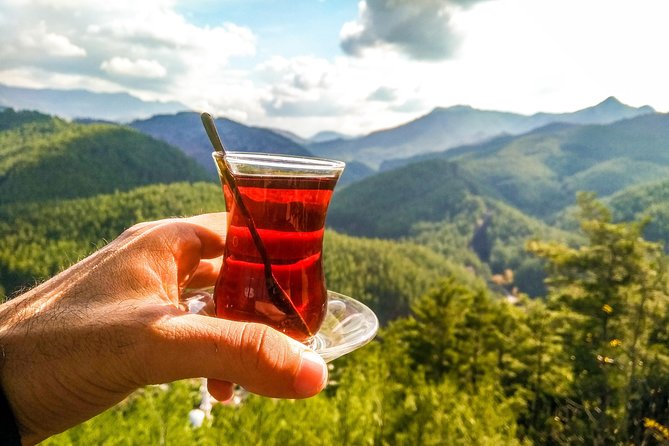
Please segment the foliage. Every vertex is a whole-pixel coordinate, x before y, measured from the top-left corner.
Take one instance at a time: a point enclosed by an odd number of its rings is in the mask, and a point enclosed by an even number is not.
[[[10,121],[2,125],[6,130],[0,131],[0,204],[84,197],[121,190],[129,190],[140,185],[186,181],[207,181],[210,177],[190,159],[175,148],[125,127],[108,124],[96,124],[86,125],[66,122],[57,118],[47,118],[33,112],[15,112],[5,110],[0,115],[0,123],[5,117]]]
[[[401,236],[401,240],[379,240],[326,231],[324,258],[328,287],[361,300],[373,308],[385,324],[374,343],[335,361],[325,393],[305,401],[282,401],[246,395],[239,405],[215,405],[212,418],[196,429],[188,421],[188,413],[200,402],[199,381],[193,380],[146,387],[98,417],[44,442],[50,445],[91,444],[222,444],[368,444],[372,445],[511,444],[666,444],[669,415],[669,300],[667,258],[660,242],[667,240],[667,182],[651,184],[613,196],[610,209],[587,193],[577,196],[579,235],[557,231],[495,199],[471,172],[486,165],[464,151],[459,154],[473,169],[445,162],[428,162],[349,186],[335,195],[333,221],[341,229],[370,236]],[[116,148],[121,140],[138,141],[130,131],[104,125],[80,126],[39,114],[0,113],[0,235],[0,293],[11,293],[51,276],[101,246],[138,221],[223,210],[221,187],[210,182],[193,183],[177,174],[166,184],[145,184],[138,176],[127,190],[112,185],[103,173],[73,185],[70,196],[56,184],[51,191],[38,184],[55,160],[89,160],[92,152],[123,177],[122,166],[137,163],[134,172],[167,169],[151,155],[154,142],[134,153],[102,149],[101,135],[111,138]],[[500,178],[531,163],[548,175],[533,189],[511,177],[507,188],[526,188],[520,198],[530,203],[538,196],[558,200],[549,206],[561,206],[560,195],[542,195],[554,178],[547,171],[570,175],[592,168],[614,151],[620,155],[632,140],[633,122],[616,126],[620,141],[614,141],[598,126],[577,129],[561,126],[543,130],[548,139],[508,139],[489,148],[488,154],[518,155],[516,166],[502,163]],[[525,276],[547,280],[547,297],[532,299],[511,287],[531,283]],[[571,166],[559,159],[563,150],[580,154]],[[590,153],[577,144],[581,137],[594,142]],[[528,237],[535,238],[527,244],[533,259],[519,252]],[[5,185],[13,183],[29,189],[15,193]],[[531,147],[541,148],[542,157],[530,157]],[[663,117],[655,117],[644,125],[661,125]],[[638,142],[649,151],[654,141]]]
[[[117,236],[125,229],[141,221],[221,210],[224,206],[219,187],[209,183],[178,183],[169,185],[156,185],[139,188],[129,192],[119,192],[87,198],[47,202],[14,204],[0,207],[0,282],[9,293],[47,278],[79,260]]]
[[[614,219],[618,221],[627,221],[647,219],[647,224],[644,228],[644,236],[649,240],[665,243],[665,250],[669,237],[669,182],[665,180],[642,185],[627,189],[611,197],[609,202],[613,212]]]
[[[669,348],[662,338],[666,332],[668,295],[667,284],[667,260],[660,245],[642,239],[644,222],[613,223],[611,211],[595,200],[593,194],[580,194],[578,200],[581,211],[581,228],[587,240],[585,245],[575,247],[554,243],[531,242],[529,246],[533,252],[547,259],[549,264],[550,306],[559,311],[565,330],[563,337],[573,359],[572,371],[575,377],[571,392],[572,397],[559,408],[560,438],[566,441],[585,437],[590,444],[637,443],[644,439],[643,419],[669,415],[666,406],[658,407],[652,403],[656,392],[664,393],[663,387],[669,368]]]
[[[577,125],[553,124],[515,136],[503,136],[478,144],[460,147],[405,160],[404,164],[429,159],[436,166],[431,175],[435,177],[443,176],[437,161],[444,160],[455,162],[477,179],[481,187],[494,190],[497,197],[525,213],[548,221],[567,206],[574,204],[574,196],[577,191],[586,190],[595,192],[602,196],[607,196],[632,186],[665,179],[669,171],[669,137],[668,114],[652,113],[603,125]],[[431,177],[424,180],[430,183]]]
[[[481,282],[466,269],[450,261],[428,249],[408,242],[394,242],[383,240],[352,237],[330,231],[326,233],[324,248],[324,265],[328,287],[334,290],[354,297],[370,306],[383,323],[400,316],[407,315],[412,302],[426,291],[436,282],[445,276],[455,275],[465,283],[473,285]]]
[[[209,183],[176,183],[168,185],[155,185],[138,188],[128,192],[119,192],[87,198],[40,203],[11,204],[0,208],[0,285],[10,294],[51,276],[94,251],[116,237],[125,229],[140,221],[221,211],[224,207],[220,186]],[[400,315],[406,315],[411,301],[422,293],[433,283],[445,274],[456,274],[473,283],[476,279],[467,271],[428,249],[409,243],[394,243],[387,241],[355,238],[328,231],[325,238],[324,252],[327,281],[330,289],[353,296],[371,306],[384,322]]]
[[[358,235],[391,238],[407,235],[414,223],[422,221],[441,221],[467,209],[469,197],[478,193],[479,189],[477,182],[455,164],[442,161],[413,164],[397,171],[385,172],[361,181],[342,190],[333,201],[328,220],[332,227],[353,235]]]

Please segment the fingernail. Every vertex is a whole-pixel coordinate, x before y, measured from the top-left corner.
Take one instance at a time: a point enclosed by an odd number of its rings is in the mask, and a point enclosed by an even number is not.
[[[307,397],[315,395],[325,387],[328,376],[327,366],[321,357],[311,350],[306,350],[301,353],[301,364],[294,382],[294,388],[299,397]]]

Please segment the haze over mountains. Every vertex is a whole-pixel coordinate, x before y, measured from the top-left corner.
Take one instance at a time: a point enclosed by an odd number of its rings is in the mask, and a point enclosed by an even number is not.
[[[126,93],[95,93],[90,91],[78,89],[72,90],[48,89],[38,89],[15,87],[0,84],[0,109],[4,106],[19,110],[34,110],[68,119],[86,118],[94,120],[102,120],[120,122],[128,122],[134,119],[146,118],[156,114],[176,113],[187,109],[186,105],[176,102],[153,102],[145,101]]]
[[[372,173],[390,160],[406,158],[432,152],[438,152],[464,145],[478,144],[503,135],[518,135],[551,123],[592,124],[606,124],[636,116],[656,113],[651,106],[633,107],[623,104],[613,96],[596,105],[575,112],[562,114],[540,113],[527,115],[498,111],[480,110],[464,105],[436,109],[425,115],[397,127],[379,130],[363,136],[350,137],[329,131],[323,131],[309,139],[299,137],[290,129],[266,129],[250,126],[220,117],[218,123],[225,135],[227,145],[234,150],[262,150],[288,154],[310,154],[364,164],[370,168],[359,165],[353,167],[358,173],[353,180]],[[127,122],[133,120],[131,126],[178,147],[213,173],[209,157],[210,148],[200,128],[196,115],[182,112],[187,107],[174,103],[149,103],[125,94],[108,94],[74,90],[40,90],[0,86],[0,106],[8,106],[17,109],[30,109],[67,118],[85,118]]]
[[[319,156],[332,157],[344,160],[356,160],[377,168],[386,160],[439,151],[466,144],[478,143],[503,134],[517,135],[555,122],[579,124],[607,124],[618,120],[656,112],[649,106],[635,108],[623,104],[612,96],[599,104],[576,112],[560,114],[540,113],[529,116],[506,112],[478,110],[468,106],[457,106],[446,108],[438,108],[426,115],[398,127],[377,131],[365,136],[344,140],[339,139],[308,145],[309,150]]]

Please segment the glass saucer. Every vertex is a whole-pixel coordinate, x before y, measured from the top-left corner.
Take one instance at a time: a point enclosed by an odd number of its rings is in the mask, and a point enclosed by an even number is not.
[[[372,340],[378,331],[379,323],[375,314],[365,305],[350,297],[328,290],[328,307],[326,316],[320,330],[307,344],[327,362],[334,360],[363,346]],[[188,290],[183,293],[180,305],[186,312],[215,316],[213,296],[213,289]]]

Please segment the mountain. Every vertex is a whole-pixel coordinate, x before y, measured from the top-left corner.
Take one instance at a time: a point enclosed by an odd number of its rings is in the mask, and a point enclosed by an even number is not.
[[[282,136],[294,142],[299,145],[304,146],[310,141],[290,131],[282,129],[276,128],[269,128],[267,129]]]
[[[93,196],[97,194],[128,190],[141,185],[182,181],[197,181],[210,179],[207,173],[178,149],[127,127],[118,125],[69,123],[61,119],[34,112],[15,112],[11,108],[0,112],[0,204]]]
[[[548,218],[572,203],[577,191],[592,191],[603,197],[610,195],[634,185],[666,178],[669,174],[669,115],[654,113],[618,121],[605,125],[552,124],[518,136],[503,136],[482,144],[459,147],[441,152],[387,163],[384,168],[433,159],[443,159],[456,162],[490,188],[496,190],[506,202],[531,215]]]
[[[81,89],[69,90],[47,89],[35,89],[9,86],[0,84],[0,105],[19,110],[34,110],[68,119],[85,118],[121,122],[128,122],[134,119],[143,118],[162,113],[174,113],[189,108],[182,104],[177,102],[166,102],[144,101],[126,93],[97,93]]]
[[[332,131],[320,131],[308,139],[309,143],[320,143],[337,140],[344,140],[351,139],[351,136],[346,135],[338,132]]]
[[[417,163],[395,171],[381,173],[370,177],[341,190],[332,201],[328,216],[328,224],[335,229],[353,235],[370,237],[395,238],[408,235],[415,223],[423,221],[441,221],[466,209],[468,197],[483,194],[483,189],[478,181],[465,172],[456,164],[441,160],[435,160],[429,162]]]
[[[611,97],[595,106],[571,113],[559,114],[540,113],[529,116],[506,112],[480,110],[467,106],[457,106],[446,108],[437,108],[428,114],[403,125],[394,128],[378,131],[365,136],[346,140],[341,139],[319,143],[310,144],[306,147],[316,155],[346,160],[357,160],[377,169],[384,161],[431,152],[441,151],[461,145],[479,143],[503,134],[518,135],[554,122],[581,124],[604,124],[640,115],[655,113],[650,106],[636,108],[625,105]]]
[[[543,266],[524,251],[526,239],[533,237],[544,239],[569,239],[569,235],[504,203],[499,194],[458,164],[441,159],[436,159],[412,164],[392,171],[383,172],[362,180],[343,189],[334,195],[328,216],[328,225],[338,231],[356,236],[405,239],[427,247],[476,271],[483,276],[512,269],[516,278],[515,285],[531,295],[543,294]]]
[[[571,113],[558,114],[538,113],[531,117],[535,122],[534,127],[540,127],[552,122],[557,122],[579,124],[605,124],[612,123],[619,120],[631,118],[641,115],[647,114],[651,114],[656,112],[653,108],[647,105],[636,108],[624,104],[612,96],[594,106]]]
[[[217,174],[211,155],[213,150],[210,142],[204,130],[199,114],[194,112],[182,112],[171,115],[158,115],[145,120],[133,121],[130,126],[146,134],[180,148],[187,155],[196,161],[213,176]],[[259,152],[265,152],[292,155],[311,156],[310,152],[300,145],[282,135],[268,129],[257,127],[250,127],[226,118],[219,118],[215,120],[219,134],[227,149],[232,151]]]
[[[360,162],[354,161],[346,162],[346,166],[342,175],[337,184],[338,188],[354,183],[362,179],[373,175],[375,171],[365,164]]]

